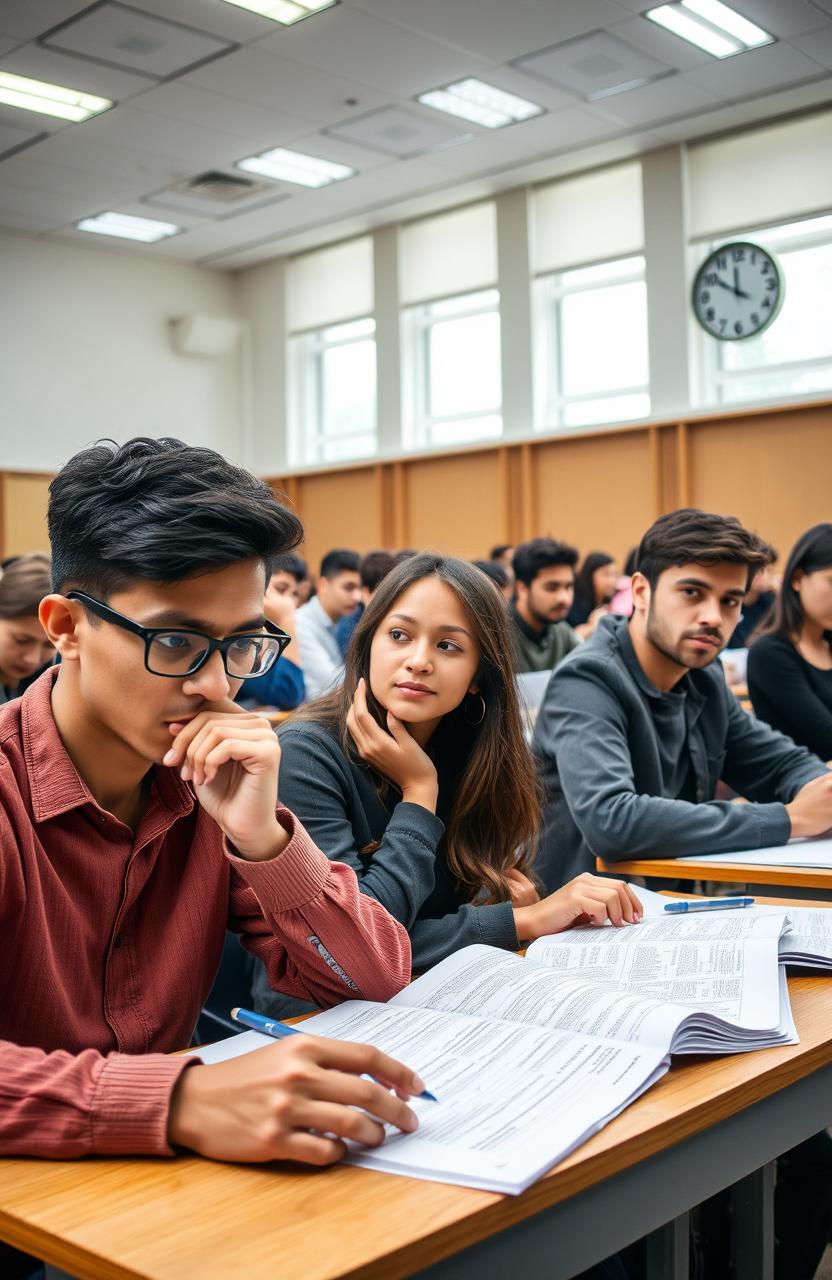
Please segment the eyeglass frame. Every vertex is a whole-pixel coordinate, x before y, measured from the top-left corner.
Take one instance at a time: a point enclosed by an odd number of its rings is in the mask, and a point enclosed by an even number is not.
[[[273,668],[291,641],[291,636],[267,619],[263,624],[267,631],[266,637],[260,632],[240,632],[219,640],[208,634],[192,628],[180,627],[145,627],[84,592],[74,589],[66,592],[66,599],[77,601],[99,618],[140,637],[145,645],[144,662],[145,670],[157,677],[183,680],[195,675],[207,662],[214,652],[220,652],[226,675],[233,680],[246,680],[259,678]],[[169,634],[180,634],[200,637],[207,642],[206,650],[195,666],[185,673],[164,673],[153,670],[148,663],[150,647],[156,637]],[[264,670],[250,675],[239,675],[228,671],[227,656],[229,647],[241,639],[261,639],[270,637],[282,641],[276,657]]]

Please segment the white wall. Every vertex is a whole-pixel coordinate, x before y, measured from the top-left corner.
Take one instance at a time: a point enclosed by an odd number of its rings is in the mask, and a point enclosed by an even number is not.
[[[0,432],[0,467],[53,471],[76,451],[102,435],[122,440],[135,435],[174,435],[190,443],[207,445],[241,462],[243,449],[241,426],[241,358],[237,353],[220,359],[177,356],[169,343],[168,320],[185,314],[234,315],[237,295],[231,275],[184,264],[82,246],[58,244],[4,233],[0,237],[0,276],[3,302],[0,311],[0,384],[4,388]]]

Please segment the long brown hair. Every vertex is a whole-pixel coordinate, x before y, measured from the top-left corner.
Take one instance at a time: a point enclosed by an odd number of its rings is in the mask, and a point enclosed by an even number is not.
[[[366,679],[368,708],[380,727],[386,731],[386,712],[373,695],[369,685],[370,648],[377,629],[403,593],[417,581],[434,575],[458,595],[480,650],[480,664],[475,679],[479,693],[444,716],[428,744],[447,801],[446,852],[448,866],[462,898],[488,904],[511,899],[506,872],[513,867],[529,875],[540,822],[541,791],[533,759],[525,740],[516,683],[509,618],[504,600],[487,576],[466,561],[423,552],[402,562],[382,580],[356,627],[346,658],[343,686],[306,707],[295,718],[317,722],[336,734],[347,757],[359,761],[346,721],[360,677]],[[375,776],[381,795],[397,789],[379,773]]]
[[[9,619],[37,616],[40,602],[51,591],[50,558],[46,553],[38,552],[11,557],[3,563],[0,573],[0,618]],[[44,632],[44,643],[47,638]]]

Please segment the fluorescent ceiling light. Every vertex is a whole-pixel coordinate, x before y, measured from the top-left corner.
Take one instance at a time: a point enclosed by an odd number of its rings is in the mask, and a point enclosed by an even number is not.
[[[469,78],[440,89],[419,95],[417,100],[427,106],[490,128],[498,128],[542,114],[544,108],[475,78]]]
[[[81,122],[113,106],[113,101],[75,90],[6,72],[0,72],[0,103],[14,107],[75,122]]]
[[[290,25],[307,17],[313,13],[334,6],[339,0],[225,0],[225,2],[235,6],[286,25]]]
[[[96,216],[83,219],[76,224],[77,228],[82,231],[151,243],[175,234],[181,229],[176,224],[108,211]]]
[[[276,148],[256,156],[239,161],[237,167],[245,171],[256,173],[276,180],[285,181],[312,188],[318,188],[354,175],[355,170],[347,166],[282,148]]]
[[[644,16],[680,37],[718,58],[724,58],[774,41],[771,35],[718,0],[678,0],[678,3],[665,4],[646,12]]]

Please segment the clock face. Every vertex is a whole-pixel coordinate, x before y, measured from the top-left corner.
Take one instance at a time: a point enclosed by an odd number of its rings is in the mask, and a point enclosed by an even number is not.
[[[767,328],[775,318],[783,301],[785,283],[773,255],[750,242],[730,242],[715,249],[699,269],[694,282],[692,297],[694,313],[701,326],[713,337],[724,340],[740,340],[755,336]]]

